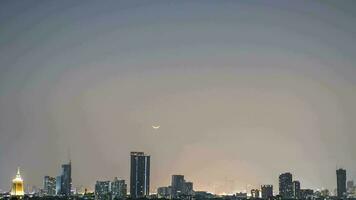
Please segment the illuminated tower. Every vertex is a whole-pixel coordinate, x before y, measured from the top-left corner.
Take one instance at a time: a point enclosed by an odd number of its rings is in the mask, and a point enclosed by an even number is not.
[[[24,196],[24,184],[20,174],[20,168],[18,168],[17,173],[15,179],[12,180],[12,183],[11,196],[15,196],[20,197]]]

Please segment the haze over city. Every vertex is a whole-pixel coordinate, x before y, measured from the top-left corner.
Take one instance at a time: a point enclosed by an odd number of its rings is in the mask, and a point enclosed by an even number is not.
[[[59,174],[61,164],[72,160],[73,186],[92,188],[96,180],[110,180],[114,177],[130,180],[130,151],[141,151],[151,155],[151,192],[156,192],[157,187],[170,184],[172,174],[183,174],[194,183],[194,188],[215,193],[234,193],[265,184],[273,184],[277,189],[279,173],[290,171],[306,188],[335,190],[336,186],[335,170],[340,167],[346,168],[348,179],[356,179],[356,55],[356,1],[209,1],[30,1],[0,1],[0,190],[8,191],[19,165],[26,184],[41,186],[44,175]]]

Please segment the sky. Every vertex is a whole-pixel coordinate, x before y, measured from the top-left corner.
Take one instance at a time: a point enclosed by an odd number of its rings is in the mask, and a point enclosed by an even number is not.
[[[308,1],[209,1],[81,1],[0,1],[0,189],[8,192],[19,165],[27,186],[41,186],[44,175],[58,176],[61,164],[71,159],[73,167],[73,186],[92,188],[96,180],[112,180],[115,176],[129,181],[129,155],[131,151],[143,151],[151,156],[151,192],[155,192],[158,186],[169,185],[173,174],[184,174],[187,180],[194,182],[194,189],[220,193],[230,193],[257,188],[262,184],[273,184],[276,193],[278,189],[278,175],[284,172],[291,172],[295,180],[301,181],[301,188],[327,188],[333,191],[336,186],[336,167],[345,167],[349,181],[356,178],[356,25],[356,2],[351,0],[337,1],[322,0]],[[154,130],[151,125],[160,125],[160,129]]]

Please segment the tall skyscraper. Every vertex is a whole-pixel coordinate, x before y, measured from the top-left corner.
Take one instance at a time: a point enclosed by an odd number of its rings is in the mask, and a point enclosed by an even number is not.
[[[97,181],[95,185],[95,199],[98,200],[109,200],[111,199],[110,186],[110,181]]]
[[[49,196],[54,196],[56,193],[56,178],[48,176],[45,176],[44,179],[44,183],[43,181],[44,186],[43,187],[44,195]]]
[[[16,176],[12,181],[12,183],[11,196],[20,197],[24,196],[24,183],[22,177],[21,179],[20,168],[18,168]]]
[[[279,176],[279,193],[282,197],[283,198],[292,198],[293,196],[293,191],[292,174],[288,172],[286,173],[284,173]]]
[[[131,152],[131,157],[130,178],[130,194],[132,198],[138,198],[142,197],[147,196],[149,195],[150,183],[150,156],[145,154],[143,153],[145,152]]]
[[[300,186],[300,182],[298,181],[293,181],[293,198],[298,199],[300,199],[301,195],[300,194],[300,188],[301,190]]]
[[[262,198],[265,199],[269,199],[269,198],[273,197],[273,186],[271,185],[262,185],[261,188]]]
[[[172,181],[171,185],[172,189],[172,198],[176,198],[180,196],[179,195],[183,193],[184,191],[185,182],[184,177],[183,175],[172,175]]]
[[[336,169],[337,181],[337,197],[340,198],[345,197],[346,193],[346,170],[345,170],[341,168],[337,170]]]
[[[64,164],[62,165],[61,182],[60,194],[66,196],[70,196],[71,194],[72,179],[71,176],[71,162],[67,163],[69,164]]]
[[[125,180],[119,180],[116,176],[111,184],[111,188],[112,196],[114,199],[115,197],[118,198],[122,198],[126,197],[127,193],[127,186],[125,182]]]

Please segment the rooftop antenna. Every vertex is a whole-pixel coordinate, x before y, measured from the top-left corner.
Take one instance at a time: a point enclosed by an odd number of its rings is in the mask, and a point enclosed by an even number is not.
[[[68,155],[68,159],[70,165],[71,163],[71,151],[69,145],[68,148],[68,153],[67,151]]]

